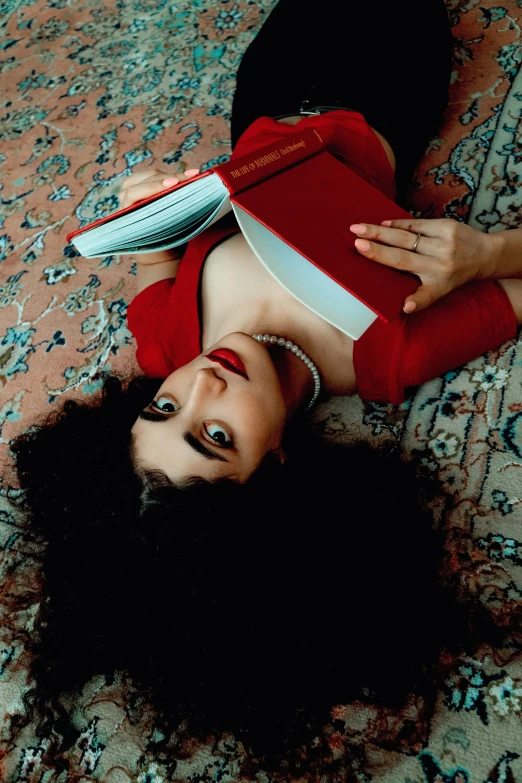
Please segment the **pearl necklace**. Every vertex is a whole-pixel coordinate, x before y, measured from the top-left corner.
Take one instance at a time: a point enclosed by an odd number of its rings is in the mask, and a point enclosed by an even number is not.
[[[267,334],[253,334],[252,337],[261,343],[265,343],[276,344],[290,351],[308,367],[312,374],[314,385],[314,391],[311,399],[305,410],[308,410],[313,406],[320,392],[320,385],[321,385],[319,373],[315,364],[298,346],[285,338]]]

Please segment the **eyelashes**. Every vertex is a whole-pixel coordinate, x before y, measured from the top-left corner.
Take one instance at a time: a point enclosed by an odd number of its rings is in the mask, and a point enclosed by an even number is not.
[[[153,400],[150,404],[152,408],[163,413],[175,413],[180,410],[180,406],[173,402],[171,399],[164,396],[160,396],[157,401]],[[162,400],[166,402],[163,403],[164,408],[162,405]]]
[[[226,429],[221,425],[215,422],[206,423],[206,421],[203,426],[206,433],[209,437],[212,443],[222,448],[233,448],[233,442],[232,438]]]
[[[220,423],[215,421],[204,421],[202,425],[202,432],[201,437],[210,444],[219,448],[229,449],[234,448],[234,441],[232,436],[227,427]],[[161,395],[157,400],[152,400],[148,407],[166,418],[178,412],[182,408],[169,397]]]

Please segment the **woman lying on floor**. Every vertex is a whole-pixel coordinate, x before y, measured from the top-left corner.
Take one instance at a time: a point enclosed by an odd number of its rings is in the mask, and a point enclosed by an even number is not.
[[[522,281],[479,280],[483,269],[492,277],[517,277],[521,232],[486,237],[450,221],[413,221],[391,226],[352,226],[352,232],[377,241],[365,252],[384,263],[408,265],[423,279],[416,314],[404,313],[387,327],[376,322],[356,344],[290,296],[260,265],[231,219],[225,219],[190,242],[182,258],[174,252],[138,257],[138,295],[129,308],[129,324],[138,341],[138,363],[153,380],[136,380],[124,391],[116,378],[107,382],[101,404],[92,406],[70,401],[47,424],[21,436],[13,445],[30,526],[45,540],[45,594],[32,643],[35,711],[67,733],[67,720],[59,695],[80,688],[93,674],[121,670],[154,705],[164,734],[175,731],[176,741],[164,751],[179,756],[186,738],[231,731],[263,767],[309,772],[332,758],[320,727],[329,722],[331,706],[359,699],[397,708],[413,693],[423,698],[428,716],[442,671],[441,649],[454,653],[473,640],[460,609],[447,600],[438,575],[443,548],[422,505],[429,493],[399,458],[360,448],[332,448],[311,439],[303,410],[317,397],[360,393],[362,398],[401,403],[408,388],[461,364],[513,337],[522,314]],[[418,37],[418,3],[378,3],[370,48],[359,33],[366,25],[361,5],[331,4],[322,21],[305,3],[281,0],[241,61],[232,118],[234,154],[243,154],[293,131],[293,124],[322,129],[330,150],[384,193],[395,194],[395,167],[400,198],[446,104],[451,60],[451,40],[443,0],[422,3],[423,35]],[[121,193],[126,206],[171,184],[168,174],[150,170],[129,176]],[[447,295],[425,310],[427,296]]]

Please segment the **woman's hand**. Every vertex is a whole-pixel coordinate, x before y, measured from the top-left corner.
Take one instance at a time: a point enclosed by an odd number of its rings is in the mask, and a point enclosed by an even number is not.
[[[136,172],[125,178],[119,193],[120,208],[125,208],[131,206],[139,201],[154,195],[179,183],[180,179],[155,169],[149,169],[144,172]],[[182,258],[185,246],[175,248],[154,253],[139,254],[137,258],[139,271],[139,266],[160,264]],[[199,173],[199,169],[189,169],[184,172],[185,179],[189,179]],[[148,286],[146,280],[143,287]]]
[[[119,199],[121,208],[125,208],[131,206],[141,200],[157,194],[163,190],[172,187],[180,182],[180,178],[171,176],[166,172],[162,172],[155,169],[149,169],[146,171],[133,173],[125,179],[120,190]],[[184,176],[187,179],[192,177],[199,173],[199,169],[190,169],[185,171]]]
[[[421,284],[417,291],[406,299],[403,307],[405,314],[423,309],[455,288],[473,279],[493,277],[497,265],[498,245],[498,234],[485,234],[452,219],[402,219],[382,222],[380,226],[369,224],[353,224],[349,229],[360,238],[355,241],[355,245],[360,253],[382,264],[413,273],[420,278]],[[413,248],[419,234],[420,238],[414,253]]]

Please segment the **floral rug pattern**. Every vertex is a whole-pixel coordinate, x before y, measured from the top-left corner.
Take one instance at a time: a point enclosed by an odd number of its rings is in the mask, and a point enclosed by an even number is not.
[[[126,326],[126,309],[135,292],[134,268],[117,257],[83,260],[64,240],[69,231],[115,209],[122,178],[154,161],[174,173],[196,166],[205,168],[226,160],[230,152],[229,123],[236,68],[244,51],[275,3],[269,0],[0,0],[0,175],[0,446],[5,477],[0,487],[0,563],[3,599],[34,567],[11,503],[9,441],[62,398],[96,395],[107,369],[127,378],[137,372],[132,335]],[[328,437],[349,442],[362,437],[381,442],[390,439],[443,478],[457,505],[445,524],[461,592],[482,601],[500,627],[512,618],[522,621],[522,346],[515,340],[421,388],[404,406],[362,405],[358,399],[339,399],[318,409],[317,424]],[[409,206],[415,216],[456,217],[484,231],[504,230],[522,225],[522,36],[522,0],[446,0],[455,39],[455,62],[449,110],[417,171]],[[14,783],[62,783],[67,780],[154,783],[166,781],[239,781],[240,750],[231,738],[212,751],[203,746],[177,765],[159,760],[154,753],[155,737],[133,720],[132,707],[119,701],[117,683],[91,682],[73,708],[79,736],[68,756],[74,775],[42,761],[46,744],[27,728],[14,748],[9,744],[11,716],[22,710],[20,698],[25,686],[22,631],[30,631],[37,604],[11,615],[0,603],[0,779]],[[444,686],[426,736],[419,725],[418,738],[398,752],[370,751],[375,765],[358,779],[402,783],[522,783],[522,657],[514,655],[513,650],[490,650],[460,662]],[[335,721],[345,729],[328,735],[334,757],[343,759],[345,737],[372,748],[372,738],[397,719],[364,706],[335,707]]]

